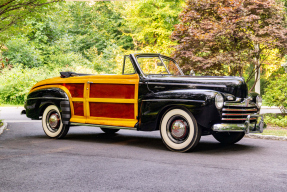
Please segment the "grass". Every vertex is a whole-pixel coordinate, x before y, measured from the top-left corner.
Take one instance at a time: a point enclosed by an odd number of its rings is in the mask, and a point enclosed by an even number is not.
[[[21,104],[0,104],[0,107],[22,107],[25,105]]]
[[[266,135],[279,136],[283,136],[287,137],[287,128],[276,127],[268,126],[267,127],[263,132],[264,133],[257,133],[261,135]]]
[[[3,124],[3,123],[1,119],[0,120],[0,128]]]

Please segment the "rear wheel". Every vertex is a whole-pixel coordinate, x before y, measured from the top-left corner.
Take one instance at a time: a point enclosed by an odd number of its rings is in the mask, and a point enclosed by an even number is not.
[[[57,106],[53,105],[49,105],[44,111],[42,118],[42,123],[43,129],[46,135],[52,138],[61,138],[65,137],[69,130],[69,125],[64,125],[62,122],[62,120],[60,112]]]
[[[246,132],[220,132],[222,133],[217,132],[212,134],[215,139],[221,143],[226,144],[232,144],[236,143],[242,139],[244,137],[245,133]]]
[[[108,134],[113,134],[119,131],[119,129],[115,129],[105,128],[101,128],[102,131]]]
[[[201,135],[201,129],[198,128],[197,124],[195,119],[191,113],[182,109],[172,109],[165,113],[165,114],[162,119],[160,126],[160,131],[163,142],[166,146],[169,149],[173,151],[184,152],[185,152],[194,148],[198,143],[200,139]]]

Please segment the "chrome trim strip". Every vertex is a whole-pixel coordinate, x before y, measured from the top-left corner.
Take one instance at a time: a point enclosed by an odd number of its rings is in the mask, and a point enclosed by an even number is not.
[[[159,57],[165,68],[169,75],[170,74],[172,74],[170,72],[163,61],[160,55]]]
[[[245,120],[248,118],[222,118],[222,120],[228,120],[226,121],[230,120],[231,121],[236,120],[234,121],[239,120],[237,121],[241,120]],[[250,118],[250,120],[254,120],[257,118]]]
[[[262,133],[264,128],[268,127],[267,126],[264,122],[264,120],[263,115],[257,115],[253,114],[255,115],[249,115],[247,116],[247,120],[245,121],[246,129],[246,131],[247,135],[250,131],[250,128],[252,125],[250,122],[251,119],[255,117],[257,120],[256,124],[255,125],[251,131],[252,132],[257,132]],[[260,120],[258,123],[258,118],[260,118]]]
[[[245,132],[246,128],[245,124],[215,124],[212,126],[212,130],[218,132]]]
[[[244,113],[240,114],[236,113],[222,113],[223,116],[246,116],[254,114],[252,113]]]
[[[183,74],[184,76],[184,74],[176,61],[176,60],[173,59],[167,56],[163,55],[160,54],[160,57],[173,61],[179,70],[182,76]]]
[[[51,97],[36,97],[34,98],[28,98],[27,100],[41,99],[49,99],[62,100],[69,100],[65,98]]]
[[[253,99],[249,98],[244,98],[243,101],[239,102],[236,102],[232,101],[234,102],[228,101],[224,102],[224,106],[228,106],[239,107],[254,107],[258,108],[257,107],[256,103],[250,101]]]
[[[266,128],[266,124],[265,124],[263,119],[263,115],[248,115],[247,119],[244,124],[223,124],[225,123],[219,124],[214,124],[211,129],[216,132],[245,132],[246,134],[251,133],[262,133],[264,128]],[[255,123],[250,123],[250,119],[253,118],[257,119],[257,122]],[[258,123],[258,118],[260,118],[260,120]]]
[[[113,126],[107,125],[93,124],[89,124],[79,123],[71,122],[70,125],[73,126],[85,126],[98,127],[103,128],[118,129],[124,129],[133,130],[137,130],[137,128],[131,127],[127,127]]]
[[[235,109],[223,108],[223,111],[257,111],[257,109],[256,108],[248,109]]]
[[[201,103],[205,103],[205,101],[203,100],[191,100],[177,99],[149,99],[145,100],[141,100],[144,101],[170,101],[185,102],[194,102]]]
[[[226,106],[239,107],[257,107],[256,104],[248,104],[248,106],[245,105],[247,104],[243,103],[239,103],[241,104],[235,103],[226,103],[225,101],[224,106]]]
[[[206,84],[199,84],[183,83],[169,83],[153,82],[148,82],[148,84],[164,85],[188,85],[193,86],[208,87],[217,87],[226,88],[226,85],[222,85]]]

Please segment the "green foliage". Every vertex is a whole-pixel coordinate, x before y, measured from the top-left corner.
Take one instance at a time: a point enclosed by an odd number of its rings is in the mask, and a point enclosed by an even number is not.
[[[1,0],[0,5],[0,21],[1,19],[0,26],[0,46],[1,48],[2,42],[6,41],[12,34],[16,34],[20,31],[17,31],[17,30],[19,26],[23,26],[23,21],[28,17],[41,17],[41,13],[45,11],[50,8],[50,4],[56,2],[63,1],[61,0]]]
[[[133,48],[132,39],[124,34],[122,32],[120,29],[123,24],[123,19],[121,15],[116,8],[116,4],[112,2],[97,2],[91,5],[90,3],[85,2],[69,3],[70,17],[68,21],[69,27],[68,32],[74,36],[73,44],[77,46],[78,51],[82,53],[91,48],[96,47],[99,53],[103,52],[107,47],[113,45],[111,44],[116,44],[126,49],[130,49]]]
[[[41,51],[35,48],[35,47],[32,42],[27,39],[29,38],[18,37],[20,38],[15,37],[13,38],[12,38],[5,44],[7,48],[8,49],[3,52],[4,61],[6,65],[11,64],[13,65],[22,64],[27,67],[37,67],[43,65],[43,59],[41,55]]]
[[[287,115],[281,114],[264,114],[264,122],[268,124],[268,125],[275,126],[283,127],[287,127]]]
[[[70,52],[66,53],[60,52],[56,54],[49,55],[49,60],[46,62],[48,62],[46,66],[49,70],[53,70],[56,66],[56,68],[68,66],[72,66],[76,65],[79,66],[81,65],[86,66],[90,66],[88,67],[92,68],[92,63],[81,54],[77,52]]]
[[[125,18],[125,26],[123,29],[124,33],[132,38],[135,46],[135,49],[144,51],[145,52],[159,52],[163,54],[170,54],[172,49],[171,46],[176,44],[170,40],[170,35],[174,29],[174,25],[179,22],[178,17],[184,3],[184,0],[167,1],[169,0],[160,0],[156,1],[150,0],[145,0],[143,1],[134,1],[128,2],[123,4],[123,14]]]
[[[273,81],[270,81],[269,84],[265,90],[265,94],[263,98],[268,106],[278,106],[283,114],[287,113],[287,74],[283,74],[282,76]]]
[[[0,97],[0,101],[4,103],[23,104],[24,99],[25,99],[27,94],[33,85],[39,81],[44,79],[50,77],[50,75],[47,71],[42,68],[23,69],[21,65],[10,70],[6,69],[2,71],[2,75],[0,77],[0,90],[1,94]]]
[[[101,72],[101,73],[112,74],[116,73],[115,70],[115,69],[117,66],[117,62],[115,59],[117,56],[118,55],[124,56],[121,50],[117,45],[114,44],[109,46],[102,51],[103,52],[99,54],[97,49],[95,47],[91,48],[86,52],[85,53],[86,55],[89,59],[94,67],[95,70]]]
[[[23,68],[23,66],[19,65],[16,67],[11,69],[5,68],[7,69],[2,70],[2,74],[0,76],[0,103],[13,104],[24,104],[27,95],[33,85],[42,80],[53,77],[59,76],[59,71],[75,71],[79,73],[84,73],[97,74],[96,70],[91,69],[87,66],[83,65],[78,65],[74,64],[76,65],[72,65],[65,67],[58,67],[50,70],[45,67],[29,68]]]

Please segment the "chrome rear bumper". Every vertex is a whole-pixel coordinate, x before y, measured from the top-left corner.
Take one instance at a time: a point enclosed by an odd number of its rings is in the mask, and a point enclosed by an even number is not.
[[[248,115],[244,124],[215,124],[212,126],[212,130],[216,132],[245,132],[246,134],[251,133],[262,133],[264,128],[266,128],[266,124],[264,122],[263,115],[253,114],[252,115]],[[250,119],[253,119],[251,118],[256,118],[256,122],[254,123],[250,123]]]

